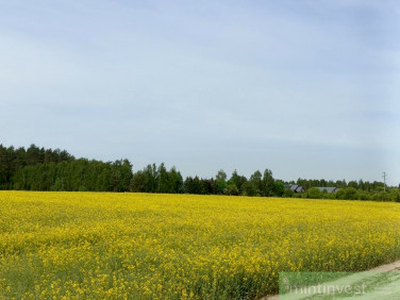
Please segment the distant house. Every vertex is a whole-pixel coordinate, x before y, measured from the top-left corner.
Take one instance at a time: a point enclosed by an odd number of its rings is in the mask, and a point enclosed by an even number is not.
[[[328,193],[328,194],[337,192],[339,189],[340,188],[332,187],[318,187],[318,188],[321,192],[325,192],[324,191]]]
[[[289,185],[284,185],[285,190],[286,189],[289,189],[293,191],[295,193],[299,193],[304,192],[304,188],[302,186],[291,184],[287,184]]]

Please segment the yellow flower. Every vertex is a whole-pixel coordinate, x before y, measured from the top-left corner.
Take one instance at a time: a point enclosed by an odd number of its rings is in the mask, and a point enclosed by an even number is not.
[[[277,289],[279,271],[360,271],[400,256],[400,206],[396,203],[320,200],[181,195],[56,192],[26,192],[0,191],[0,298],[113,299],[175,299],[184,298],[195,299],[237,297],[259,298]],[[244,295],[238,295],[236,291],[243,291]]]

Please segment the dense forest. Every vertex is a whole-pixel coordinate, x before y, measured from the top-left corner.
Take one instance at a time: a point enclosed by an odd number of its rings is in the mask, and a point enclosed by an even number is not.
[[[6,148],[0,144],[0,189],[30,190],[45,191],[113,191],[117,192],[128,191],[132,175],[132,166],[128,160],[118,160],[114,162],[106,162],[90,160],[83,158],[77,159],[66,151],[47,149],[42,148],[32,145],[27,149],[10,147]]]
[[[274,178],[271,170],[265,168],[264,172],[256,171],[248,178],[234,171],[229,178],[223,170],[218,171],[215,177],[210,179],[188,176],[184,180],[180,172],[174,166],[168,170],[163,163],[159,165],[151,164],[143,169],[133,173],[131,161],[125,159],[117,160],[113,162],[105,162],[83,158],[78,159],[64,150],[40,148],[33,144],[28,148],[3,147],[0,143],[0,189],[7,190],[66,191],[99,191],[122,192],[176,193],[235,195],[292,197],[361,200],[392,201],[400,202],[400,195],[399,188],[385,186],[383,182],[353,181],[347,182],[343,180],[335,181],[298,179],[297,181],[285,182]],[[300,194],[284,188],[285,184],[296,184],[301,186],[306,190]],[[336,187],[340,189],[334,193],[323,192],[317,187]]]

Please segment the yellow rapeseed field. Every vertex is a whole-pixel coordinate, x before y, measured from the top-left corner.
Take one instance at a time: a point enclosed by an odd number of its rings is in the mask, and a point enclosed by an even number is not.
[[[0,195],[0,298],[86,299],[252,299],[277,292],[279,271],[359,271],[400,258],[400,205],[395,203],[238,197],[116,193],[45,192],[25,192],[3,191]]]

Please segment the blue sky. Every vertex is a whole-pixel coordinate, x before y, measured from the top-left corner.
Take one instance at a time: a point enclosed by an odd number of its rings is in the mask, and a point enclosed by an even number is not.
[[[107,160],[129,158],[137,171],[152,162],[174,165],[185,175],[214,176],[220,168],[230,174],[235,168],[241,174],[248,176],[256,170],[272,169],[274,177],[286,180],[306,178],[382,180],[382,172],[387,171],[390,184],[397,185],[400,181],[400,103],[397,98],[400,93],[399,74],[400,58],[398,34],[400,30],[400,4],[392,1],[102,1],[0,1],[0,144],[28,147],[31,143],[46,147],[66,149],[76,156]]]

